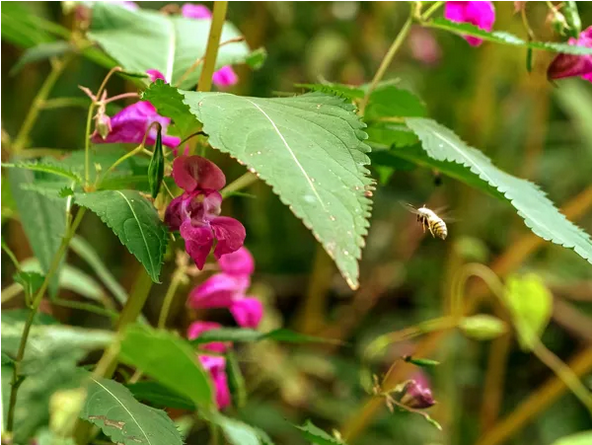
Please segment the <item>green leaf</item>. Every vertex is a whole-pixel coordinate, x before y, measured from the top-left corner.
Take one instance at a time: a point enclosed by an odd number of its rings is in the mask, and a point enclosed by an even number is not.
[[[127,385],[127,388],[131,391],[135,398],[141,401],[150,403],[158,407],[182,409],[184,410],[195,411],[196,407],[195,403],[190,399],[183,395],[172,391],[167,387],[155,381],[144,381],[133,384]]]
[[[539,237],[565,247],[573,249],[582,257],[592,264],[592,242],[590,236],[566,219],[553,204],[537,186],[525,180],[517,178],[496,168],[484,154],[476,149],[469,146],[450,130],[429,119],[417,118],[406,118],[407,125],[418,135],[422,142],[423,148],[428,155],[438,161],[449,161],[465,166],[477,177],[489,185],[498,189],[505,198],[518,210],[518,214],[525,220],[525,224]],[[445,169],[438,169],[443,173],[447,173]]]
[[[63,55],[70,52],[74,51],[74,48],[70,42],[61,40],[48,42],[41,43],[35,46],[28,48],[19,59],[15,65],[11,69],[9,73],[11,75],[17,74],[25,65]]]
[[[76,203],[89,209],[100,217],[103,222],[113,230],[120,240],[145,268],[154,282],[158,282],[163,260],[163,256],[167,243],[167,230],[160,220],[157,212],[153,205],[136,191],[126,190],[115,190],[76,195]]]
[[[211,20],[207,19],[196,20],[176,15],[167,15],[154,11],[140,9],[133,11],[119,5],[107,2],[97,2],[93,7],[93,17],[91,30],[87,36],[96,42],[127,71],[144,72],[149,69],[155,69],[161,72],[169,83],[175,85],[181,81],[181,87],[191,87],[197,83],[203,64],[197,67],[182,82],[182,77],[197,60],[205,55]],[[249,53],[248,45],[244,41],[231,43],[220,47],[216,61],[216,68],[244,62]],[[241,33],[232,25],[226,22],[219,42],[223,42],[239,37]]]
[[[43,172],[54,174],[74,181],[78,183],[82,181],[81,177],[67,168],[62,167],[58,165],[38,162],[39,161],[21,161],[14,163],[2,163],[1,166],[7,168],[20,168],[34,171]]]
[[[570,45],[565,43],[549,42],[538,42],[536,41],[528,42],[517,37],[509,33],[500,31],[487,32],[469,23],[455,23],[442,18],[437,18],[432,21],[425,23],[425,26],[445,30],[462,36],[466,35],[480,38],[484,40],[496,43],[529,48],[536,50],[542,50],[577,55],[592,55],[592,48],[580,46]]]
[[[581,31],[581,21],[578,10],[577,6],[576,1],[565,1],[562,6],[561,12],[563,15],[568,26],[568,34],[569,36],[577,39]]]
[[[158,126],[157,135],[154,147],[153,155],[148,168],[148,175],[151,194],[154,199],[157,197],[160,191],[161,185],[164,175],[164,166],[165,162],[163,153],[162,142],[162,127]]]
[[[424,367],[428,368],[433,367],[440,365],[440,362],[435,360],[422,358],[414,358],[410,356],[406,356],[405,358],[404,356],[404,361],[408,362],[420,367]]]
[[[344,442],[330,435],[321,429],[317,427],[308,419],[302,426],[294,425],[294,426],[301,431],[303,436],[306,440],[318,445],[344,445]]]
[[[70,242],[70,248],[89,265],[96,275],[121,305],[125,305],[128,299],[128,295],[125,289],[121,286],[117,280],[111,273],[92,246],[83,238],[76,234]]]
[[[590,445],[592,442],[592,430],[586,431],[578,433],[563,437],[552,443],[552,445]]]
[[[44,429],[37,435],[35,443],[38,445],[77,445],[73,438],[65,438],[58,435],[52,432],[48,429]]]
[[[143,405],[134,398],[129,390],[119,383],[111,380],[91,378],[87,390],[87,399],[79,417],[88,421],[101,428],[102,432],[106,435],[115,443],[122,443],[126,445],[136,445],[140,444],[155,445],[165,444],[170,445],[182,445],[183,441],[172,420],[162,411]]]
[[[235,353],[230,348],[226,354],[226,370],[228,378],[228,384],[234,405],[238,408],[242,408],[246,405],[247,399],[247,391],[244,378],[240,369],[239,363]]]
[[[150,329],[151,328],[136,325],[128,328],[121,343],[120,352],[120,357],[122,361],[138,368],[170,389],[191,399],[200,409],[207,410],[214,408],[210,378],[197,359],[195,352],[188,342],[166,331]]]
[[[27,302],[32,302],[33,297],[39,289],[43,283],[45,278],[42,274],[35,272],[30,272],[22,271],[14,274],[14,281],[22,285],[23,287]]]
[[[54,40],[54,34],[68,39],[70,32],[60,25],[37,16],[32,13],[30,5],[16,2],[11,2],[4,5],[1,9],[1,18],[4,25],[1,28],[2,39],[10,42],[18,46],[28,48],[44,42],[48,42]]]
[[[32,250],[41,265],[43,273],[47,273],[54,257],[58,250],[61,243],[61,237],[65,234],[66,222],[66,203],[57,203],[34,192],[21,189],[21,185],[35,182],[34,172],[18,169],[9,169],[8,174],[12,193],[15,200],[21,223]],[[51,295],[55,295],[57,291],[60,265],[55,275],[50,282],[49,290]]]
[[[231,155],[268,183],[295,215],[300,218],[335,261],[341,273],[352,288],[358,288],[358,261],[367,231],[371,203],[367,195],[373,188],[367,169],[369,147],[362,142],[367,136],[361,129],[365,126],[353,112],[353,106],[336,97],[315,93],[289,98],[263,99],[220,93],[181,92],[195,117],[203,124],[211,146]],[[152,103],[161,112],[158,101]]]
[[[459,328],[467,337],[481,341],[485,341],[494,339],[502,335],[507,332],[507,324],[502,320],[493,316],[485,314],[479,314],[471,316],[463,317],[459,323]]]
[[[263,442],[260,441],[260,435],[256,429],[238,420],[227,417],[217,413],[209,419],[220,426],[224,435],[230,444],[235,445],[259,445]]]
[[[255,70],[261,69],[266,60],[268,55],[266,49],[261,47],[251,52],[246,58],[245,62],[248,66]]]
[[[203,332],[196,338],[190,341],[191,344],[201,344],[213,342],[255,342],[265,340],[271,340],[289,343],[342,343],[332,339],[325,339],[298,333],[287,329],[278,329],[265,333],[251,329],[237,328],[221,328]]]
[[[521,277],[513,276],[508,278],[503,296],[504,301],[511,314],[521,347],[527,351],[532,350],[538,341],[545,329],[550,319],[552,311],[553,298],[540,277],[534,274],[529,274]]]

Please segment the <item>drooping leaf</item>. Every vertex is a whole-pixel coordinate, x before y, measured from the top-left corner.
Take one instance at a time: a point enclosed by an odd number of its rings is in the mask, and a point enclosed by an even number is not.
[[[536,50],[543,50],[562,53],[578,55],[592,55],[592,48],[580,46],[570,45],[565,43],[532,41],[528,42],[512,34],[506,32],[500,31],[487,32],[469,23],[457,23],[441,18],[437,18],[432,21],[425,23],[425,26],[445,30],[460,35],[466,35],[480,38],[484,40],[496,43],[530,48]]]
[[[304,438],[314,444],[321,445],[345,445],[345,442],[334,437],[330,435],[321,429],[316,426],[308,419],[302,426],[294,425],[294,426],[301,431]]]
[[[592,442],[592,430],[586,431],[578,433],[563,437],[552,443],[552,445],[590,445]]]
[[[362,131],[364,125],[353,112],[353,106],[336,97],[315,93],[289,98],[265,99],[235,96],[230,94],[187,92],[181,92],[185,103],[197,119],[204,124],[203,129],[209,136],[209,145],[233,156],[269,184],[285,204],[300,218],[335,261],[340,271],[350,286],[355,289],[358,285],[358,261],[367,231],[370,208],[370,201],[367,195],[373,188],[366,166],[369,160],[366,154],[370,149],[363,142],[367,135]],[[161,112],[158,101],[152,104]],[[180,108],[185,106],[181,101]]]
[[[421,139],[423,148],[428,156],[438,161],[446,161],[459,164],[465,167],[484,182],[495,188],[518,210],[518,214],[525,220],[525,224],[538,236],[559,245],[572,249],[587,261],[592,263],[592,241],[589,235],[565,218],[539,188],[534,184],[506,173],[494,166],[489,158],[476,149],[469,146],[450,130],[429,119],[419,118],[407,118],[406,123]],[[438,168],[442,173],[446,173],[446,169]]]
[[[12,68],[9,74],[14,75],[18,73],[25,65],[63,55],[74,50],[73,46],[69,41],[57,40],[59,41],[45,42],[27,49]]]
[[[127,387],[132,393],[136,399],[143,402],[147,402],[157,407],[168,408],[172,408],[195,411],[197,407],[191,399],[181,394],[172,391],[167,387],[155,381],[142,381],[134,384],[127,385]]]
[[[23,190],[20,185],[34,182],[34,172],[20,169],[10,169],[8,173],[11,189],[19,215],[20,220],[32,250],[41,265],[43,273],[47,273],[54,257],[58,250],[61,243],[61,237],[65,234],[66,222],[66,203],[57,203],[32,191]],[[60,265],[50,282],[49,289],[52,296],[57,293]]]
[[[76,195],[76,203],[89,209],[100,217],[103,222],[113,230],[120,240],[145,268],[153,281],[158,282],[167,242],[166,229],[152,204],[137,192],[129,190],[115,190]]]
[[[73,172],[68,169],[58,165],[46,163],[42,163],[37,161],[21,161],[13,163],[2,163],[1,166],[7,168],[20,168],[29,170],[49,173],[64,177],[70,180],[77,182],[81,182],[80,176]]]
[[[201,409],[208,410],[213,408],[213,395],[210,382],[210,378],[197,359],[195,352],[188,342],[166,331],[151,329],[147,327],[135,325],[127,329],[121,343],[120,352],[120,357],[123,362],[134,366],[166,386],[171,390],[188,397]],[[151,345],[147,349],[145,345]]]
[[[485,314],[478,314],[475,315],[464,317],[459,321],[459,327],[463,334],[470,338],[481,341],[485,341],[494,339],[502,335],[507,332],[507,327],[504,321],[496,317]]]
[[[505,291],[503,295],[504,301],[511,314],[521,347],[525,350],[532,350],[536,344],[546,327],[550,319],[552,311],[552,296],[540,277],[534,274],[529,274],[521,277],[515,276],[509,277],[506,283]]]
[[[117,300],[120,304],[124,305],[128,299],[128,295],[126,291],[111,273],[92,246],[83,238],[76,234],[70,242],[70,248],[91,267],[96,275]]]
[[[161,72],[169,83],[174,85],[181,82],[180,87],[191,87],[197,83],[203,64],[199,65],[181,81],[184,75],[198,59],[204,56],[211,23],[210,19],[195,20],[176,15],[166,15],[159,12],[139,9],[133,11],[114,3],[98,2],[94,4],[91,30],[88,34],[89,38],[95,41],[126,70],[131,71],[144,72],[149,69],[155,69]],[[248,45],[244,41],[225,44],[219,48],[216,68],[244,62],[249,53]],[[232,24],[225,23],[220,40],[224,42],[239,37],[240,33]]]
[[[182,445],[183,441],[172,420],[162,411],[143,405],[135,399],[129,390],[119,383],[112,380],[91,378],[87,388],[87,398],[79,417],[97,426],[115,443],[122,443],[126,445],[136,445],[140,444],[153,445],[159,444]]]
[[[157,135],[152,156],[148,170],[148,175],[151,194],[154,199],[158,196],[163,178],[164,174],[164,166],[165,162],[163,153],[162,140],[162,128],[159,126],[157,130]]]

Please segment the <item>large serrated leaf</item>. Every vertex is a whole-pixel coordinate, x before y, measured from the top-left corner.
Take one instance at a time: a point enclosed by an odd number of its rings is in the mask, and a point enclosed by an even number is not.
[[[544,239],[573,250],[592,264],[592,241],[589,235],[565,218],[553,204],[535,184],[504,172],[493,165],[490,159],[478,150],[466,144],[455,134],[450,130],[429,119],[419,118],[407,118],[406,123],[420,138],[423,148],[429,156],[438,161],[448,161],[463,165],[483,181],[496,189],[518,210],[518,214],[524,219],[525,223],[535,234]]]
[[[115,3],[105,2],[96,2],[93,8],[92,28],[88,35],[92,40],[97,41],[104,50],[128,71],[144,72],[149,69],[155,69],[161,72],[170,83],[177,84],[186,72],[197,60],[205,55],[211,20],[207,19],[195,20],[176,15],[167,15],[153,11],[139,9],[131,10]],[[234,42],[220,47],[217,59],[217,68],[228,65],[244,62],[249,54],[248,45],[244,42]],[[203,65],[197,66],[181,83],[181,87],[190,87],[196,84]],[[233,25],[225,23],[220,40],[224,42],[241,35]]]
[[[43,272],[48,273],[51,263],[61,244],[61,237],[65,234],[66,222],[66,201],[58,203],[33,191],[24,190],[20,187],[25,184],[31,184],[35,182],[34,172],[18,169],[9,169],[8,174],[11,190],[18,211],[20,220],[32,250],[41,265]],[[58,286],[59,269],[50,282],[49,290],[52,295],[56,294]]]
[[[20,168],[29,170],[42,172],[49,173],[63,177],[77,182],[81,182],[81,177],[67,168],[51,163],[44,163],[36,161],[21,161],[14,163],[2,163],[1,166],[8,168]]]
[[[167,242],[167,231],[160,219],[156,210],[150,202],[136,191],[126,190],[112,190],[76,195],[76,203],[87,208],[98,215],[104,223],[110,227],[120,240],[145,268],[153,281],[158,282]]]
[[[302,426],[294,425],[294,426],[301,431],[304,438],[314,444],[321,445],[344,445],[346,443],[330,435],[321,429],[316,426],[308,419]]]
[[[165,444],[170,445],[182,445],[183,441],[172,420],[162,411],[143,405],[134,398],[129,390],[122,385],[112,380],[91,378],[90,382],[87,388],[87,399],[80,414],[81,418],[96,425],[115,443],[122,443],[126,445],[136,445],[140,444],[153,445]]]
[[[120,357],[122,361],[136,367],[166,386],[171,390],[188,397],[201,409],[208,410],[214,408],[213,401],[213,395],[208,374],[201,365],[196,355],[188,342],[166,331],[158,331],[147,327],[131,326],[125,332],[120,349]]]
[[[565,43],[532,41],[528,42],[512,34],[502,31],[487,32],[469,23],[457,23],[441,18],[437,18],[432,21],[425,23],[425,26],[445,30],[456,34],[472,36],[496,43],[524,47],[537,50],[543,50],[562,53],[578,55],[592,55],[592,48],[581,46],[570,45]]]
[[[186,98],[178,106],[188,105],[191,113],[202,123],[204,132],[208,134],[211,146],[229,154],[258,174],[260,178],[270,184],[282,201],[302,220],[333,259],[349,285],[354,289],[358,286],[358,264],[367,231],[371,202],[367,196],[373,186],[367,170],[369,148],[363,141],[367,136],[362,130],[365,126],[353,111],[353,105],[347,104],[340,98],[319,93],[312,93],[297,97],[266,99],[239,96],[223,93],[180,92]],[[173,90],[173,86],[153,84],[149,89],[161,89],[160,95]],[[160,112],[158,100],[152,98],[152,103]]]

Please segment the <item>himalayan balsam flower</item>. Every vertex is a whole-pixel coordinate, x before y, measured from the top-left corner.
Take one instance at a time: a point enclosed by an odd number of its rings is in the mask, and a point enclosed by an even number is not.
[[[423,409],[431,407],[436,403],[434,399],[427,379],[423,373],[417,373],[413,379],[409,381],[405,387],[404,394],[401,399],[401,403],[411,408],[418,409]]]
[[[212,80],[215,85],[222,88],[234,85],[238,82],[238,77],[231,66],[224,66],[213,74]],[[196,19],[209,19],[213,16],[211,12],[205,5],[184,4],[181,9],[181,12],[184,17]]]
[[[191,324],[188,329],[187,333],[187,337],[191,340],[195,339],[198,337],[204,332],[211,330],[219,329],[223,326],[218,323],[214,322],[202,321],[196,321]],[[214,352],[220,354],[224,354],[231,345],[230,343],[222,342],[211,342],[200,345],[200,349],[209,351]]]
[[[199,156],[179,156],[173,162],[173,169],[172,173],[175,183],[184,190],[183,194],[172,200],[165,212],[165,221],[171,231],[179,231],[185,241],[187,253],[191,256],[199,269],[203,269],[206,259],[214,244],[214,240],[217,240],[213,255],[219,260],[223,255],[234,252],[243,246],[246,235],[245,227],[238,221],[229,217],[219,216],[221,209],[222,197],[218,190],[223,188],[226,181],[223,172],[212,162]]]
[[[263,305],[258,299],[245,295],[250,283],[250,276],[254,270],[254,260],[246,248],[242,247],[233,253],[225,255],[219,259],[219,262],[222,272],[214,275],[192,290],[189,296],[188,302],[191,307],[198,308],[228,308],[234,317],[238,325],[242,327],[257,328],[263,316]]]
[[[492,2],[488,1],[447,1],[445,5],[444,17],[452,22],[463,23],[470,23],[485,31],[491,31],[495,18],[495,10]],[[478,46],[482,43],[482,39],[471,36],[464,37],[471,46]]]
[[[230,392],[225,368],[226,364],[225,358],[219,356],[199,355],[199,359],[203,367],[210,375],[214,384],[216,401],[218,408],[223,409],[230,404]]]
[[[579,56],[570,54],[559,54],[554,59],[548,69],[547,73],[549,79],[559,79],[569,77],[580,77],[585,80],[592,82],[592,55]],[[592,48],[592,25],[580,33],[578,39],[572,38],[568,40],[568,44]]]

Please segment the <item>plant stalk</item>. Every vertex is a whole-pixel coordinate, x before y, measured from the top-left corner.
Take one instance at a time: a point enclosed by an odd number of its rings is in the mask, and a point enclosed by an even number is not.
[[[226,197],[230,194],[238,191],[249,186],[256,181],[257,181],[258,177],[253,173],[247,172],[241,176],[221,190],[221,194],[223,198]]]
[[[215,1],[214,3],[213,14],[204,61],[203,68],[201,72],[199,82],[197,87],[197,91],[204,92],[208,92],[211,90],[212,82],[212,77],[215,69],[217,56],[228,4],[228,1]]]

